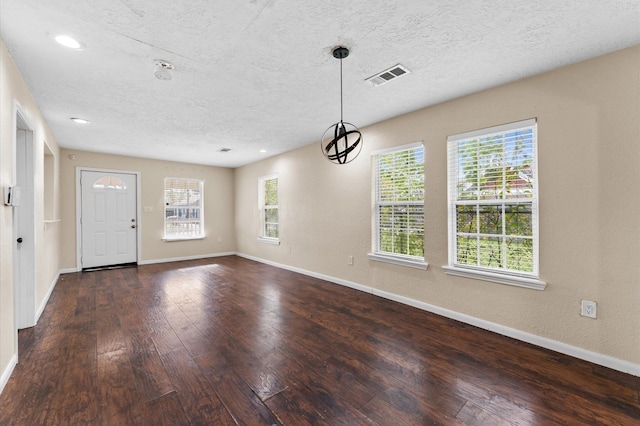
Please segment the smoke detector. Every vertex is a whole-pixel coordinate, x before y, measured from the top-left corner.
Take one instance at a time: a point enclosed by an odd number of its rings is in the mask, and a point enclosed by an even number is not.
[[[171,80],[172,76],[170,71],[174,70],[174,66],[167,61],[161,60],[155,60],[155,70],[154,74],[157,79],[162,80]]]

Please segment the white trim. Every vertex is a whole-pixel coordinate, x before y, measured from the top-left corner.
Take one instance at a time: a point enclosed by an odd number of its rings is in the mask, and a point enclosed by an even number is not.
[[[86,167],[77,165],[76,170],[76,265],[77,271],[82,271],[82,241],[81,224],[80,220],[81,216],[81,207],[82,199],[80,179],[82,171],[123,174],[131,174],[136,176],[136,217],[137,223],[136,234],[136,250],[137,264],[142,257],[142,227],[141,214],[142,210],[141,197],[141,171],[135,171]]]
[[[200,236],[189,238],[185,237],[179,238],[162,238],[161,240],[164,242],[168,242],[187,241],[198,240],[202,240],[206,239],[206,235],[202,235],[204,236]]]
[[[38,244],[36,226],[35,169],[37,162],[36,157],[38,134],[32,120],[20,103],[15,99],[13,100],[12,137],[13,184],[18,184],[17,172],[18,168],[17,158],[18,154],[18,117],[27,129],[24,131],[30,134],[30,139],[24,141],[24,158],[26,162],[25,185],[22,189],[22,200],[20,208],[21,220],[15,221],[16,211],[12,208],[12,246],[14,275],[13,279],[14,303],[15,348],[14,353],[18,355],[18,339],[17,330],[34,326],[36,321],[36,300],[37,274],[36,267],[38,260],[36,248]],[[16,256],[17,248],[15,241],[18,236],[23,237],[30,242],[24,244],[21,249],[21,257]],[[19,259],[26,259],[31,266],[26,269],[20,266]],[[20,272],[17,279],[15,273],[16,268]],[[18,278],[21,282],[15,282]]]
[[[422,269],[427,269],[428,265],[424,261],[424,248],[423,246],[422,261],[417,260],[418,256],[411,256],[407,254],[394,253],[381,250],[381,233],[382,229],[380,217],[382,206],[393,206],[421,207],[423,220],[421,227],[424,235],[425,224],[424,219],[424,181],[425,177],[424,168],[424,145],[423,141],[415,142],[374,151],[371,155],[372,183],[372,214],[371,218],[372,234],[372,253],[368,255],[370,260],[385,262]],[[423,183],[422,192],[422,200],[400,201],[391,201],[385,202],[381,201],[382,196],[380,187],[381,181],[380,175],[381,167],[381,157],[387,155],[413,152],[418,151],[422,154],[423,160],[421,175]],[[408,170],[406,171],[418,172],[418,170]]]
[[[59,279],[60,275],[61,272],[58,272],[56,276],[54,278],[51,284],[36,313],[35,320],[36,325],[45,308],[55,287],[56,286]]]
[[[64,268],[66,269],[61,269],[59,273],[60,275],[65,274],[67,274],[79,272],[81,271],[81,269],[73,268]]]
[[[502,133],[535,125],[537,122],[537,118],[532,118],[519,121],[496,126],[475,130],[448,136],[447,140],[448,142],[464,140],[478,136],[490,136],[497,133]]]
[[[237,256],[282,269],[287,270],[320,279],[368,293],[372,293],[372,288],[360,284],[326,275],[291,266],[274,262],[264,259],[241,253],[235,253]]]
[[[211,258],[219,257],[236,255],[236,252],[225,252],[221,253],[216,253],[200,255],[187,256],[174,258],[156,259],[146,260],[137,262],[140,265],[144,265],[164,263],[183,261],[190,260],[197,260]]]
[[[443,267],[446,273],[466,277],[496,282],[503,284],[543,290],[547,284],[539,279],[539,228],[540,218],[539,214],[538,167],[538,140],[537,117],[459,134],[447,137],[447,179],[448,265]],[[457,187],[459,175],[459,164],[451,158],[458,152],[460,142],[479,136],[484,138],[517,130],[530,129],[532,129],[533,186],[531,198],[521,199],[481,200],[477,199],[461,201],[458,197]],[[501,206],[531,204],[532,228],[532,234],[526,238],[532,240],[533,256],[532,273],[510,271],[505,268],[496,268],[489,271],[481,266],[468,264],[462,268],[458,262],[458,236],[463,234],[458,232],[456,208],[460,205],[492,205]],[[476,237],[480,235],[478,229],[469,235]],[[496,236],[508,237],[503,228],[501,233]]]
[[[476,279],[503,284],[516,286],[538,290],[544,290],[547,283],[538,279],[505,274],[506,273],[495,273],[474,269],[470,269],[444,265],[442,268],[446,274],[458,276],[467,278]]]
[[[235,253],[240,257],[299,273],[358,290],[401,303],[439,315],[528,343],[557,352],[625,373],[640,377],[640,364],[620,359],[581,348],[505,326],[416,300],[345,280],[270,261],[241,253]]]
[[[279,180],[278,173],[271,173],[273,174],[258,177],[258,198],[259,220],[260,232],[257,238],[259,242],[280,245],[279,239],[280,231],[279,204],[267,206],[278,211],[278,220],[277,224],[278,228],[278,237],[274,238],[265,236],[266,226],[265,216],[267,207],[265,203],[266,194],[265,187],[265,183],[270,180],[276,180],[276,191],[278,199],[279,197]]]
[[[0,394],[1,394],[9,380],[18,362],[17,354],[14,353],[9,361],[9,363],[0,377]]]
[[[408,150],[419,147],[422,147],[424,144],[422,140],[410,143],[403,145],[395,146],[387,148],[376,150],[370,153],[371,157],[375,157],[376,156],[394,152]]]
[[[387,255],[379,253],[369,253],[368,256],[369,260],[383,262],[403,266],[419,269],[425,270],[428,268],[428,264],[424,260],[417,259],[413,259],[408,257]]]
[[[278,172],[267,175],[261,176],[257,179],[262,180],[278,179]]]
[[[491,322],[419,301],[383,291],[374,289],[373,294],[378,296],[414,307],[448,318],[458,321],[544,348],[606,367],[629,374],[640,377],[640,364],[634,363],[591,351],[564,343]]]
[[[258,242],[268,244],[276,245],[280,245],[280,240],[276,238],[262,237],[258,237],[257,240]]]
[[[165,176],[163,182],[163,205],[163,234],[162,241],[183,241],[203,239],[206,237],[205,232],[204,220],[205,216],[205,210],[204,195],[205,191],[204,186],[206,181],[204,179],[192,178],[185,178]],[[199,220],[200,234],[183,237],[184,236],[179,236],[175,237],[171,236],[167,236],[167,218],[166,214],[167,208],[173,209],[184,208],[173,205],[168,206],[166,198],[167,184],[167,180],[174,181],[180,181],[188,183],[195,182],[199,183],[200,202],[199,203]],[[195,206],[186,206],[187,209],[195,208]]]

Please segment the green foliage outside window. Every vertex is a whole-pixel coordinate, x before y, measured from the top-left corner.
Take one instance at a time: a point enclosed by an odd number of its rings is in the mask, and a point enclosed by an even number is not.
[[[534,174],[532,169],[533,163],[533,128],[487,137],[460,141],[457,145],[457,176],[455,212],[456,238],[456,264],[522,272],[533,272],[534,268],[533,219]]]
[[[377,212],[378,244],[377,251],[391,254],[424,257],[424,161],[423,146],[378,155],[375,160],[377,189],[376,206]]]
[[[278,202],[278,181],[277,177],[261,179],[261,197],[262,211],[263,237],[270,238],[279,238],[279,225]]]

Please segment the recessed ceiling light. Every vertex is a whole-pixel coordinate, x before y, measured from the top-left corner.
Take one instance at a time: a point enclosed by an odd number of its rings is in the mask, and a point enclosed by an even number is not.
[[[73,38],[69,36],[65,35],[59,35],[55,37],[56,42],[57,42],[63,46],[73,49],[80,50],[85,48],[87,46],[83,44],[85,43],[80,42]]]
[[[85,119],[73,117],[69,119],[78,124],[90,124],[90,121],[89,121]]]
[[[260,151],[261,153],[265,153],[268,152],[264,149],[261,149]]]

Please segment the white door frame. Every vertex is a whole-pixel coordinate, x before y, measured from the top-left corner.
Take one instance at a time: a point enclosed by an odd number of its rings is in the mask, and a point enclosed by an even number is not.
[[[35,127],[19,103],[14,100],[13,117],[13,183],[18,184],[18,167],[24,167],[25,182],[21,182],[20,211],[20,220],[17,220],[16,210],[12,206],[12,219],[13,223],[12,240],[13,264],[14,276],[13,280],[14,288],[14,309],[16,356],[18,348],[18,329],[36,326],[36,248],[37,244],[35,222],[36,211],[35,194]],[[26,162],[22,165],[22,158],[18,158],[18,131],[25,131],[25,140],[21,142],[20,155]],[[25,241],[20,249],[20,256],[18,256],[17,237],[22,237]]]
[[[82,171],[109,173],[131,174],[136,176],[136,218],[137,222],[136,233],[136,250],[137,264],[141,263],[141,240],[142,222],[140,213],[141,211],[141,173],[137,171],[133,171],[110,169],[93,168],[78,166],[76,169],[76,247],[77,251],[76,266],[76,271],[82,271],[82,229],[81,225],[82,201],[81,178]]]

